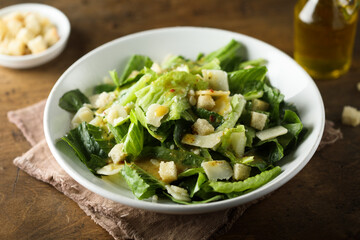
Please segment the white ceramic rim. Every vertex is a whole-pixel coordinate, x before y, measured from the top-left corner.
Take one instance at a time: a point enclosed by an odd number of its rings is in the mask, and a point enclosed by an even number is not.
[[[65,30],[63,36],[61,36],[60,40],[54,44],[54,45],[42,52],[37,54],[31,54],[20,56],[15,56],[0,54],[0,61],[7,61],[11,62],[18,61],[27,61],[36,60],[45,56],[50,55],[57,51],[58,48],[65,45],[69,37],[71,31],[71,27],[70,22],[66,15],[63,12],[56,8],[45,4],[35,3],[25,3],[13,5],[0,9],[0,16],[1,16],[14,11],[29,11],[26,9],[32,9],[41,8],[48,9],[55,12],[60,16],[61,16],[62,26]],[[36,11],[37,10],[31,10]],[[54,56],[55,57],[58,55]]]
[[[250,202],[268,194],[279,188],[291,179],[302,170],[314,154],[319,144],[323,134],[325,123],[325,114],[323,102],[319,91],[315,83],[305,71],[301,69],[307,76],[309,76],[311,87],[316,90],[316,97],[320,105],[321,112],[320,127],[316,140],[306,156],[297,167],[292,171],[283,172],[276,178],[267,184],[244,195],[234,198],[204,204],[182,205],[175,205],[154,203],[135,199],[130,199],[106,190],[89,181],[80,175],[66,163],[58,153],[56,148],[51,139],[49,131],[49,118],[48,114],[49,110],[50,102],[54,100],[52,96],[57,87],[61,84],[62,79],[90,55],[96,54],[97,52],[114,44],[120,41],[130,40],[137,37],[164,31],[175,31],[180,29],[191,30],[203,30],[219,31],[219,33],[228,33],[236,35],[242,38],[247,38],[256,41],[260,44],[264,44],[268,47],[282,55],[290,61],[295,61],[286,54],[278,49],[264,42],[249,36],[242,34],[225,30],[203,27],[190,27],[183,26],[179,27],[172,27],[149,30],[128,35],[109,42],[89,52],[78,60],[65,71],[54,86],[47,101],[44,112],[44,131],[46,140],[53,155],[62,168],[75,180],[80,184],[90,190],[104,197],[129,206],[137,208],[156,212],[176,214],[195,214],[204,213],[222,210]]]

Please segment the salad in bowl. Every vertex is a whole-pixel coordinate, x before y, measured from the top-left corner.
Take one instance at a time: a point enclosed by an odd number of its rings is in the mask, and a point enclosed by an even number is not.
[[[73,114],[71,121],[71,130],[59,140],[78,156],[72,161],[81,161],[91,173],[98,177],[117,176],[124,181],[137,199],[150,199],[155,202],[161,199],[168,199],[179,204],[195,204],[212,202],[241,196],[266,184],[281,174],[282,170],[277,163],[299,145],[306,131],[295,106],[284,100],[284,95],[271,84],[271,80],[267,76],[267,61],[263,59],[247,59],[245,45],[233,39],[228,44],[207,54],[200,53],[194,60],[180,55],[169,55],[161,62],[157,62],[145,55],[136,54],[129,58],[125,68],[121,73],[112,69],[102,83],[92,87],[91,94],[85,94],[78,89],[71,90],[62,95],[58,103],[61,108]]]

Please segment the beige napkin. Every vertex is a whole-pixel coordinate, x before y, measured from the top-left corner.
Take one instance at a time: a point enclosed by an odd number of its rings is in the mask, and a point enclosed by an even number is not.
[[[8,117],[21,131],[32,146],[30,150],[20,157],[14,158],[14,164],[32,176],[38,179],[51,184],[57,189],[76,202],[79,206],[88,215],[98,224],[108,231],[115,239],[208,239],[225,233],[253,202],[245,205],[240,206],[223,211],[213,213],[193,215],[172,215],[156,213],[137,209],[120,204],[102,197],[84,188],[69,176],[57,163],[51,154],[43,135],[43,127],[42,118],[46,99],[36,104],[23,109],[9,112]],[[324,137],[326,141],[322,141],[321,146],[333,143],[337,140],[342,137],[340,130],[334,130],[332,122],[327,122]]]

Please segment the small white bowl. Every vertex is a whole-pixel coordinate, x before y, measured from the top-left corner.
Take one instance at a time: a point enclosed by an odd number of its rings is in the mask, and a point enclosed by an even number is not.
[[[117,39],[97,48],[84,56],[75,63],[62,75],[53,88],[47,101],[44,113],[44,131],[47,142],[54,157],[62,168],[79,183],[88,189],[102,196],[125,205],[157,212],[177,214],[192,214],[216,211],[244,204],[264,196],[280,187],[296,175],[308,162],[315,152],[320,142],[324,128],[325,116],[324,107],[320,93],[311,77],[291,58],[284,53],[270,45],[251,37],[241,34],[217,29],[193,27],[175,27],[146,31],[130,35]],[[58,140],[69,131],[72,115],[59,107],[58,103],[61,96],[66,92],[77,88],[85,92],[101,82],[101,78],[108,75],[108,71],[114,69],[123,69],[132,54],[140,54],[148,56],[154,61],[159,62],[169,53],[182,55],[194,60],[199,52],[208,53],[217,49],[228,43],[232,38],[246,45],[249,59],[263,58],[267,60],[268,71],[267,75],[274,86],[280,89],[289,103],[293,103],[298,109],[304,126],[309,130],[305,138],[297,148],[278,163],[282,169],[282,173],[270,182],[255,190],[235,198],[203,204],[181,205],[165,200],[155,203],[150,200],[137,200],[123,182],[116,183],[99,178],[92,174],[80,160],[72,153],[62,151],[57,144]]]
[[[67,17],[59,10],[53,7],[44,4],[30,3],[20,4],[14,5],[0,9],[0,18],[7,14],[13,12],[17,11],[22,12],[32,12],[40,14],[42,16],[46,17],[57,27],[58,33],[60,37],[59,41],[49,48],[42,52],[37,54],[31,54],[20,56],[12,56],[8,55],[0,54],[0,65],[5,67],[17,69],[22,69],[29,68],[37,66],[44,64],[57,57],[64,49],[68,40],[70,33],[70,23]]]

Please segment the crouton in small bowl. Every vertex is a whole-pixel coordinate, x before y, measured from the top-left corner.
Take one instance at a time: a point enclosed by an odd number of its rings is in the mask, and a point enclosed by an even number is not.
[[[70,34],[70,23],[67,17],[59,10],[53,7],[44,4],[30,3],[19,4],[6,7],[0,10],[0,65],[5,67],[17,69],[22,69],[35,67],[46,63],[54,59],[64,50]]]

